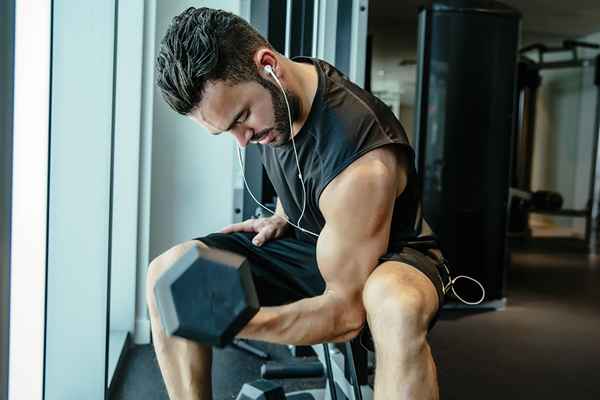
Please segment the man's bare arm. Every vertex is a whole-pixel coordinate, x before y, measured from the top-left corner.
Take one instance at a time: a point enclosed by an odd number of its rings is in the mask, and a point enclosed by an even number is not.
[[[287,305],[274,307],[263,307],[253,319],[240,333],[238,337],[262,340],[277,343],[304,345],[330,341],[345,341],[357,335],[364,324],[366,316],[362,302],[362,289],[368,277],[387,247],[392,214],[396,191],[394,171],[390,171],[385,165],[360,164],[348,168],[328,186],[321,197],[320,204],[326,223],[320,235],[317,245],[317,263],[326,283],[326,289],[323,295],[301,300]]]

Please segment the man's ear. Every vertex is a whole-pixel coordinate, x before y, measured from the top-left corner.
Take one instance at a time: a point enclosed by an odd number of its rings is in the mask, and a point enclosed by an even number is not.
[[[271,78],[269,74],[266,73],[264,67],[268,65],[270,66],[275,75],[279,76],[279,63],[276,55],[274,51],[268,48],[262,48],[255,52],[254,59],[258,72],[263,78],[267,79]]]

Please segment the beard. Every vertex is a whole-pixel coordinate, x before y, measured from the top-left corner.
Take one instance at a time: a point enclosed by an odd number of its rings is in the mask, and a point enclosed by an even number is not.
[[[288,119],[288,109],[286,105],[285,99],[281,89],[277,84],[265,79],[258,75],[257,78],[259,84],[267,89],[271,95],[271,99],[274,112],[274,126],[272,127],[276,132],[276,137],[271,143],[272,146],[282,146],[288,143],[292,136],[290,122],[290,118],[292,123],[297,120],[300,114],[300,98],[294,93],[284,88],[289,105],[290,117]]]

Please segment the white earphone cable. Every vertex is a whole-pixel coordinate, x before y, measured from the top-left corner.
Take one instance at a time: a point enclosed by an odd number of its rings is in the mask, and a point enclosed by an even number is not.
[[[243,179],[246,188],[253,199],[258,205],[275,216],[279,217],[292,226],[306,233],[319,238],[319,235],[301,227],[300,224],[306,209],[306,189],[300,167],[293,133],[290,106],[284,89],[277,77],[273,72],[271,66],[266,66],[264,70],[272,76],[282,91],[287,108],[290,133],[299,177],[303,191],[303,204],[300,216],[296,225],[288,219],[265,206],[257,200],[250,189],[245,177],[244,168],[241,155],[241,150],[238,143],[237,150],[238,158]],[[473,278],[465,275],[459,275],[453,279],[445,262],[442,263],[448,275],[449,282],[443,286],[443,290],[444,296],[450,288],[453,294],[463,303],[469,305],[477,305],[484,301],[485,295],[485,289],[482,284]],[[460,278],[468,279],[476,283],[482,290],[482,297],[476,302],[470,302],[465,300],[458,295],[454,288],[454,283]]]
[[[458,299],[465,304],[470,305],[477,305],[483,302],[486,293],[485,289],[481,283],[475,279],[471,277],[464,275],[460,275],[453,278],[452,277],[445,260],[442,263],[442,264],[448,276],[449,282],[443,285],[443,291],[444,295],[447,293],[449,288],[451,288],[453,295]],[[457,294],[454,288],[454,283],[460,278],[462,278],[470,280],[474,282],[481,288],[482,292],[482,296],[478,301],[474,302],[470,302],[465,300]]]
[[[284,89],[276,75],[273,73],[272,68],[269,66],[264,69],[274,78],[274,79],[280,88],[284,98],[286,105],[288,113],[289,128],[297,167],[299,174],[298,174],[301,184],[303,191],[303,205],[301,213],[297,223],[299,225],[303,217],[305,211],[306,205],[306,191],[304,182],[300,167],[294,138],[292,121],[291,118],[291,112],[288,100]]]
[[[246,188],[253,199],[257,204],[275,216],[279,217],[285,221],[289,224],[303,232],[310,234],[318,238],[320,236],[315,233],[305,229],[293,223],[287,218],[279,214],[276,214],[275,211],[270,209],[259,202],[253,194],[249,187],[249,186],[246,180],[244,172],[244,168],[241,156],[241,152],[239,146],[237,148],[238,159],[240,164],[241,172],[242,170],[242,175]]]

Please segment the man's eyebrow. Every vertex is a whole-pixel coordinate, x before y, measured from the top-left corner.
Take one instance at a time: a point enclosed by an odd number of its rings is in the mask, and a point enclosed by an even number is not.
[[[231,129],[235,123],[245,111],[244,107],[243,109],[239,111],[227,128],[222,131],[218,131],[210,134],[214,135],[217,135],[227,131],[231,130]]]

